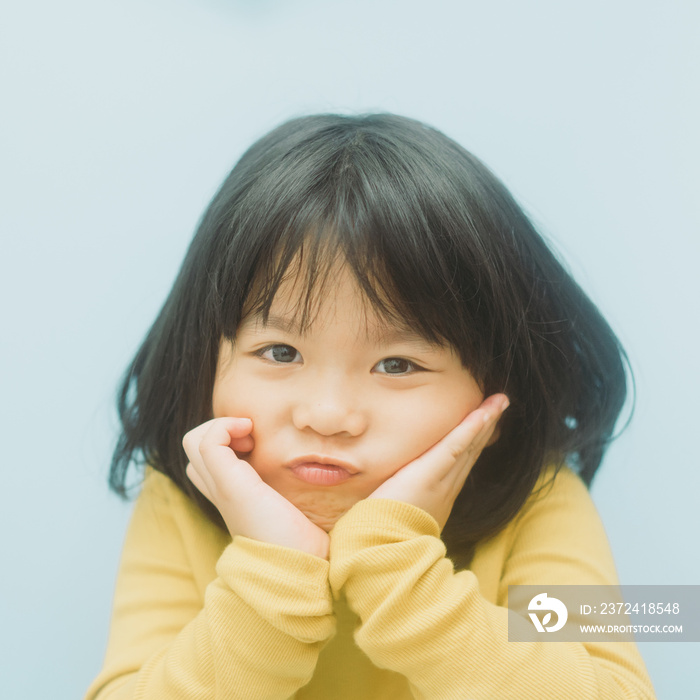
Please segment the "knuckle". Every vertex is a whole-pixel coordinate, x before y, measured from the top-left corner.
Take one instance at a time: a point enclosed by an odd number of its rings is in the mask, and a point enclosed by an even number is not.
[[[471,449],[471,445],[464,446],[464,445],[458,443],[454,443],[449,448],[449,454],[452,460],[457,460],[462,456],[469,453]]]
[[[205,439],[200,441],[197,449],[200,455],[204,458],[210,457],[217,447],[217,445],[213,444]]]
[[[196,445],[196,439],[194,435],[193,436],[194,431],[192,430],[187,433],[183,436],[182,443],[184,450],[188,454],[195,449]]]

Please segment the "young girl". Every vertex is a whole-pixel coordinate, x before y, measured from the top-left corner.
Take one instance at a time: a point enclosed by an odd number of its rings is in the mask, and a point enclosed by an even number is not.
[[[554,257],[505,188],[479,161],[444,135],[415,121],[385,114],[356,117],[324,115],[291,120],[255,143],[235,167],[205,213],[171,294],[127,372],[118,400],[123,430],[112,464],[111,486],[125,495],[128,466],[135,461],[148,465],[126,540],[117,584],[107,659],[86,697],[107,699],[472,699],[653,698],[653,691],[635,644],[508,642],[508,584],[615,584],[617,578],[604,532],[587,490],[611,436],[626,394],[624,356],[617,339],[598,311]]]

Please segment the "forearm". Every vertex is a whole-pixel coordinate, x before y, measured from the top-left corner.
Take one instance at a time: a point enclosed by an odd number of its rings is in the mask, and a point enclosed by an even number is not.
[[[437,523],[422,510],[397,501],[380,505],[367,502],[358,505],[352,517],[338,523],[331,536],[331,585],[336,596],[343,587],[349,604],[362,620],[355,639],[374,664],[406,675],[417,697],[431,700],[467,697],[474,700],[498,698],[569,698],[577,700],[654,697],[642,671],[641,676],[622,664],[593,656],[582,644],[508,643],[506,609],[483,599],[476,578],[470,570],[455,573],[438,534]]]
[[[216,579],[207,587],[203,609],[167,642],[154,648],[155,631],[130,631],[131,642],[120,645],[117,639],[104,670],[86,697],[100,700],[153,699],[181,700],[200,698],[209,700],[217,698],[254,700],[258,698],[287,700],[313,676],[320,650],[333,633],[332,604],[327,579],[329,562],[298,551],[237,537],[219,560]]]

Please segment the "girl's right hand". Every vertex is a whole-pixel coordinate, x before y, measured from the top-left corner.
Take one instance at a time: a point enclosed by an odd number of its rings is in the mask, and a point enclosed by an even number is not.
[[[234,451],[246,452],[252,449],[252,421],[247,418],[216,418],[201,425],[187,433],[183,439],[183,446],[190,461],[185,472],[196,487],[220,512],[232,537],[238,535],[307,552],[328,560],[330,542],[328,534],[312,522],[290,502],[262,480],[250,464],[239,458]]]

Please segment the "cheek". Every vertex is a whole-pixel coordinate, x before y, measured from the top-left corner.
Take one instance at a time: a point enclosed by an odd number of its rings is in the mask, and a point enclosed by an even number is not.
[[[235,397],[231,395],[219,396],[215,395],[213,402],[213,416],[216,418],[223,417],[250,418],[253,422],[253,436],[265,431],[265,426],[270,422],[269,411],[265,410],[265,405],[263,405],[252,396],[241,392],[239,396]]]
[[[478,389],[469,384],[456,391],[444,390],[431,397],[421,397],[415,401],[397,403],[391,415],[391,428],[386,431],[391,433],[395,441],[394,445],[400,445],[401,459],[406,463],[417,457],[435,444],[460,423],[464,418],[481,404],[483,397]]]
[[[246,382],[245,377],[238,374],[231,373],[232,376],[227,376],[217,379],[214,386],[212,404],[213,413],[214,417],[247,417],[254,420],[252,413],[259,414],[259,408],[256,398],[261,394]]]
[[[458,424],[462,417],[444,409],[436,409],[425,411],[402,427],[402,433],[405,437],[406,445],[414,457],[424,452],[436,443]]]
[[[214,418],[227,417],[235,417],[236,404],[235,400],[235,396],[230,387],[228,381],[221,381],[217,379],[214,386],[212,401],[212,409]]]

